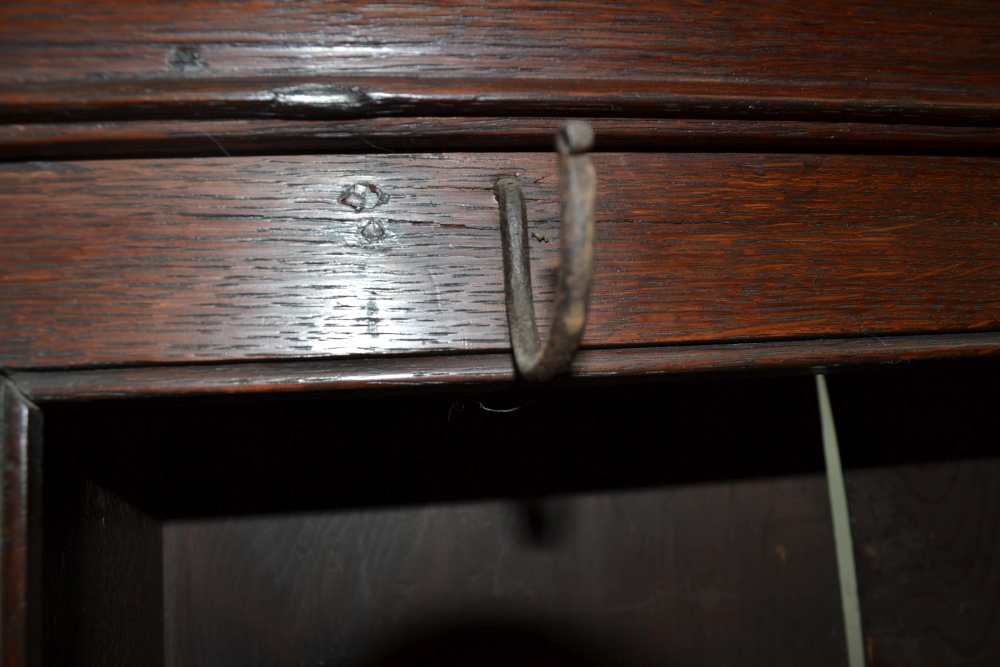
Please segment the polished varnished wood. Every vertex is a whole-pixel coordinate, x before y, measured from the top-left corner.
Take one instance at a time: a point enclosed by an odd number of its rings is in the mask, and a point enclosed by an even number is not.
[[[475,117],[437,117],[433,118],[383,118],[327,121],[281,120],[127,121],[91,123],[29,123],[0,125],[0,158],[10,160],[175,157],[208,157],[275,154],[521,151],[551,151],[561,118]],[[1000,132],[997,128],[895,124],[683,119],[588,118],[596,133],[596,151],[712,151],[938,155],[1000,155]]]
[[[510,353],[403,356],[333,360],[253,362],[11,372],[21,390],[38,401],[66,401],[171,396],[266,394],[334,391],[395,392],[410,390],[420,393],[444,390],[484,390],[506,387],[517,380]],[[615,383],[623,380],[660,379],[693,373],[754,372],[809,373],[819,369],[951,359],[986,360],[1000,355],[1000,333],[964,334],[858,338],[633,348],[579,351],[569,374],[559,383]]]
[[[0,167],[0,200],[11,213],[0,223],[2,365],[20,368],[429,352],[506,350],[508,345],[502,288],[498,214],[491,187],[499,174],[519,174],[528,198],[536,297],[545,320],[558,250],[558,198],[553,156],[545,154],[459,154],[400,156],[282,157],[189,160],[15,163]],[[591,313],[583,345],[590,347],[987,331],[1000,327],[1000,192],[996,187],[1000,161],[988,158],[871,156],[701,154],[598,154],[597,255]],[[364,203],[341,203],[345,189],[360,182],[371,188]]]
[[[789,373],[947,358],[965,361],[909,374],[833,375],[830,383],[847,474],[868,665],[993,665],[1000,661],[998,546],[1000,467],[991,446],[1000,320],[1000,13],[990,0],[930,4],[917,0],[545,2],[354,2],[61,0],[0,5],[0,472],[0,658],[3,666],[103,665],[684,664],[843,665],[844,639],[812,384],[804,378],[690,377],[696,373]],[[510,358],[493,183],[515,173],[528,194],[536,298],[546,326],[560,239],[552,133],[566,117],[588,117],[598,133],[598,273],[584,347],[568,375],[541,387],[518,381]]]
[[[215,2],[154,3],[107,0],[97,2],[7,3],[0,15],[0,36],[5,46],[0,62],[0,116],[20,120],[202,116],[357,116],[430,113],[557,114],[876,118],[996,124],[1000,111],[1000,52],[994,38],[999,23],[994,4],[984,0],[930,6],[917,0],[818,2],[723,1],[600,3],[435,3],[256,2],[250,5]]]
[[[40,564],[41,500],[40,496],[41,454],[41,412],[10,382],[0,375],[0,643],[0,657],[3,667],[26,667],[38,665],[41,626],[39,621],[41,569]]]
[[[93,82],[82,84],[27,84],[0,90],[0,122],[43,122],[234,118],[343,119],[389,116],[493,116],[501,114],[527,116],[608,116],[853,121],[995,126],[1000,124],[1000,98],[970,99],[966,94],[933,92],[918,99],[836,83],[813,89],[762,82],[666,81],[591,80],[583,90],[579,79],[503,80],[484,79],[351,77],[331,84],[327,78],[296,77],[271,79]]]

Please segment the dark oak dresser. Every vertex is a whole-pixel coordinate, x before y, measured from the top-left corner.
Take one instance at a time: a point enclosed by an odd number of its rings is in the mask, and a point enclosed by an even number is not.
[[[1000,414],[996,406],[1000,349],[1000,5],[990,0],[553,2],[10,1],[0,7],[0,655],[1,666],[749,665],[996,666],[1000,657]]]

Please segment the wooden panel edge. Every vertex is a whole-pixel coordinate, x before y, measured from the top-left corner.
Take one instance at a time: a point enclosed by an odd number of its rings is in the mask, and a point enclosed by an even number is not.
[[[394,116],[622,116],[652,118],[725,118],[883,122],[955,125],[995,125],[1000,123],[1000,97],[986,94],[979,97],[929,90],[901,92],[891,87],[864,88],[831,82],[818,88],[773,83],[705,80],[588,80],[585,94],[578,79],[363,77],[309,77],[208,79],[153,79],[72,83],[29,83],[0,90],[0,122],[43,122],[221,118],[342,119]]]
[[[0,502],[0,648],[0,658],[4,667],[22,667],[41,664],[40,621],[40,531],[41,503],[40,489],[41,413],[12,381],[0,375]]]
[[[45,123],[0,125],[0,160],[51,160],[107,158],[218,157],[277,154],[537,151],[549,152],[562,119],[539,117],[488,117],[451,117],[381,118],[331,122],[311,120],[232,120],[146,121],[99,123]],[[909,154],[916,155],[992,155],[1000,153],[1000,128],[898,124],[733,120],[602,118],[590,117],[597,139],[595,151],[704,151]]]
[[[452,389],[508,385],[516,381],[512,358],[505,352],[465,355],[441,355],[302,361],[285,361],[62,370],[18,371],[11,375],[35,401],[53,401],[224,394],[283,393],[318,391],[356,391],[441,388]],[[583,350],[578,354],[571,373],[557,382],[607,381],[712,372],[757,371],[811,372],[832,367],[995,356],[1000,355],[1000,332],[858,338]]]

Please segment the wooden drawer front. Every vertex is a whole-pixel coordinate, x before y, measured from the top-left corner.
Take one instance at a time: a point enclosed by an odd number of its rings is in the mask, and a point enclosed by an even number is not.
[[[35,367],[508,349],[497,213],[492,187],[497,175],[519,173],[528,201],[536,298],[545,321],[558,256],[558,191],[552,154],[454,154],[439,155],[251,157],[231,159],[145,160],[5,164],[0,169],[0,199],[6,212],[0,224],[0,366]],[[1000,316],[1000,159],[985,158],[879,156],[607,153],[593,156],[599,178],[596,273],[585,347],[997,330]],[[359,211],[340,199],[354,184],[372,185]]]

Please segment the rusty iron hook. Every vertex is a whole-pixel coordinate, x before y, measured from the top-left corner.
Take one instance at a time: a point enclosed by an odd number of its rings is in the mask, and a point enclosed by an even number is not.
[[[569,121],[562,126],[556,138],[559,163],[560,197],[561,202],[560,262],[553,317],[549,335],[543,347],[537,329],[531,279],[526,209],[521,189],[516,177],[506,176],[497,179],[494,189],[499,206],[503,252],[507,316],[516,366],[521,376],[527,380],[544,381],[568,370],[583,333],[586,321],[593,270],[594,206],[597,177],[589,153],[593,148],[594,134],[590,124],[580,121]]]

